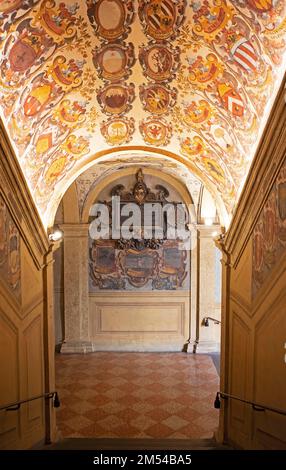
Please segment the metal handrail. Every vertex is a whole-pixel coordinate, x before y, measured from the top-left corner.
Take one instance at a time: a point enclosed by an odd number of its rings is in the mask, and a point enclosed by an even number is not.
[[[286,416],[286,410],[282,410],[278,408],[272,407],[262,404],[243,399],[239,397],[227,393],[221,392],[217,392],[216,398],[214,403],[214,407],[216,408],[220,408],[220,398],[224,399],[228,399],[228,398],[232,399],[251,405],[254,410],[263,412],[267,410],[276,413]]]
[[[20,406],[25,403],[36,400],[42,398],[49,399],[53,399],[53,406],[57,409],[60,405],[58,394],[56,391],[52,391],[54,392],[48,392],[40,395],[34,396],[28,399],[22,400],[8,404],[5,405],[0,407],[0,411],[15,411],[19,410]]]
[[[205,326],[209,326],[208,324],[208,320],[210,320],[214,322],[216,324],[221,324],[221,321],[212,317],[206,316],[208,317],[204,317],[203,320],[203,325]]]

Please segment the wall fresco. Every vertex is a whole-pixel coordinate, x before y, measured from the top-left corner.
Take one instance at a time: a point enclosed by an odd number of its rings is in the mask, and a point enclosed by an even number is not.
[[[19,300],[21,293],[21,276],[20,253],[20,236],[18,230],[2,197],[0,196],[0,279]]]
[[[155,250],[146,248],[140,249],[124,249],[120,250],[116,248],[115,241],[95,240],[90,242],[89,264],[90,268],[90,292],[96,292],[99,290],[109,290],[132,291],[137,289],[146,291],[161,290],[189,290],[189,252],[180,249],[177,240],[165,241],[161,247]]]
[[[115,240],[89,240],[90,288],[91,292],[104,289],[123,290],[141,289],[146,290],[189,290],[189,253],[178,239],[166,240],[167,221],[161,216],[160,224],[163,229],[163,235],[165,239],[159,240],[155,238],[145,239],[127,239],[123,237]],[[170,197],[177,198],[177,192],[170,186],[166,187],[164,182],[150,175],[146,180],[141,167],[134,176],[130,175],[113,183],[112,187],[108,187],[103,190],[97,200],[104,201],[110,212],[110,224],[112,229],[112,203],[109,199],[115,195],[120,198],[121,210],[126,204],[135,203],[141,212],[141,225],[140,230],[142,235],[142,227],[145,222],[144,212],[146,204],[159,204],[163,207],[170,202]],[[121,211],[120,222],[121,227],[126,218]],[[158,222],[154,220],[152,224],[153,228]],[[182,204],[181,199],[173,203]]]
[[[209,189],[217,192],[227,213],[232,214],[241,184],[249,168],[264,126],[286,67],[286,3],[282,1],[236,0],[195,0],[188,2],[181,0],[90,0],[84,2],[53,0],[11,0],[0,4],[0,110],[14,148],[44,223],[49,223],[51,214],[66,184],[95,153],[122,146],[153,146],[179,155],[183,162],[197,174]],[[85,141],[85,150],[80,153],[69,152],[69,143],[72,138],[81,146]]]
[[[272,270],[277,262],[286,251],[286,161],[280,171],[273,188],[265,204],[261,214],[256,224],[252,237],[253,247],[252,270],[252,297],[254,298],[268,278]]]

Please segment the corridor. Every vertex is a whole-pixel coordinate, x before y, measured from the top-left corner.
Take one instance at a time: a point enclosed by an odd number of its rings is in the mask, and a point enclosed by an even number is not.
[[[211,357],[207,355],[197,355],[181,353],[126,353],[99,352],[86,355],[71,355],[57,354],[56,361],[57,388],[62,405],[57,412],[58,427],[63,437],[132,438],[164,438],[170,439],[211,438],[218,425],[218,411],[213,408],[214,397],[219,387],[219,378]]]

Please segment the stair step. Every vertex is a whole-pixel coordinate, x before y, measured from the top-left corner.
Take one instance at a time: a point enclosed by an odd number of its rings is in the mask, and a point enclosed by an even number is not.
[[[56,450],[222,450],[231,449],[226,446],[217,445],[214,439],[135,439],[127,439],[105,438],[98,439],[96,438],[66,438],[53,444],[45,447],[45,449]]]

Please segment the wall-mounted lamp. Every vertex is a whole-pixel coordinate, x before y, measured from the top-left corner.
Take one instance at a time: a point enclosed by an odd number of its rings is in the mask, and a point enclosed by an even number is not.
[[[204,317],[206,318],[203,318],[202,322],[202,326],[209,327],[209,321],[208,317]]]
[[[49,234],[49,236],[48,236],[50,241],[55,242],[60,241],[63,237],[63,232],[59,229],[58,228],[56,229]]]
[[[210,317],[204,317],[202,321],[202,326],[208,327],[209,325],[209,321],[211,321],[215,324],[221,324],[221,321],[217,319]]]

